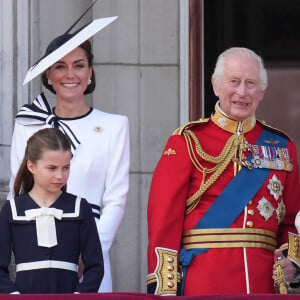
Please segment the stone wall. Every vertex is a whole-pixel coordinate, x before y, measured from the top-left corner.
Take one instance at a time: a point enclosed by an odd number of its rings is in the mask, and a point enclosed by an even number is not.
[[[6,184],[0,184],[0,208],[1,208],[4,202],[5,200],[6,202],[6,198],[8,191],[8,185]],[[14,258],[12,255],[12,259],[11,264],[9,270],[10,275],[13,280],[15,277],[15,269]]]
[[[94,58],[97,87],[94,96],[87,98],[91,105],[104,111],[126,115],[129,119],[131,147],[130,186],[124,218],[112,248],[111,255],[114,291],[133,291],[142,292],[146,291],[147,260],[147,212],[148,194],[153,172],[168,137],[180,123],[181,110],[180,105],[180,48],[180,4],[186,0],[101,0],[96,3],[91,14],[84,19],[85,23],[92,18],[119,16],[118,20],[93,39]],[[40,58],[50,40],[65,31],[80,15],[92,1],[84,0],[0,0],[0,29],[5,27],[0,33],[1,62],[0,125],[0,149],[4,150],[0,157],[0,182],[5,182],[1,187],[0,198],[3,202],[6,197],[9,174],[9,150],[15,114],[22,104],[29,103],[41,90],[40,80],[36,79],[24,87],[22,82],[29,66]]]
[[[0,182],[0,207],[1,207],[3,203],[6,199],[6,198],[8,191],[8,185],[6,184],[1,184]]]

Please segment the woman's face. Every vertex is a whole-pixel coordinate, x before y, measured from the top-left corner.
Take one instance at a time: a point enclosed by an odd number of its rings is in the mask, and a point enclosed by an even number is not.
[[[88,60],[85,52],[82,48],[78,47],[58,61],[51,66],[46,72],[48,79],[51,80],[53,88],[56,92],[57,98],[60,99],[67,99],[82,98],[87,87],[88,82],[92,75],[92,68],[88,64]]]

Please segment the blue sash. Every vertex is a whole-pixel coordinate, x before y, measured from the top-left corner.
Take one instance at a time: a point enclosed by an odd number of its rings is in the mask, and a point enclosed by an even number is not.
[[[254,196],[263,184],[269,175],[271,169],[257,168],[249,169],[244,167],[228,184],[223,191],[210,207],[205,214],[199,221],[193,229],[222,228],[229,228],[234,221],[241,213],[247,204]],[[179,260],[182,266],[183,272],[183,280],[181,283],[181,295],[183,295],[185,278],[187,269],[193,258],[198,255],[208,251],[208,248],[201,248],[197,249],[181,249],[179,255]],[[261,145],[270,146],[265,141],[269,139],[279,141],[278,147],[285,147],[288,141],[285,137],[274,132],[264,128],[262,133],[256,142],[257,145]],[[252,156],[251,152],[247,159],[250,163]],[[239,202],[235,200],[239,198]],[[231,210],[227,210],[229,206]]]

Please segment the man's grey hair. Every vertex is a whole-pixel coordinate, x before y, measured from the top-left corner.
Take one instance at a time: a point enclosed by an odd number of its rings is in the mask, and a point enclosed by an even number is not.
[[[217,60],[213,75],[211,76],[214,78],[217,85],[218,86],[220,85],[222,78],[224,74],[224,70],[225,68],[224,63],[227,58],[230,57],[238,55],[238,54],[247,56],[256,60],[259,66],[260,88],[261,90],[265,90],[267,86],[268,83],[267,72],[264,66],[263,59],[259,56],[253,51],[247,48],[239,47],[233,47],[226,50],[222,53],[219,56]]]

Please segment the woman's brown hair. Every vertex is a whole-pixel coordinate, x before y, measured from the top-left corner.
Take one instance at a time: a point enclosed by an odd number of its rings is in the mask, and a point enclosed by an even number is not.
[[[56,150],[71,151],[71,147],[67,137],[58,129],[54,128],[46,128],[38,131],[34,134],[28,139],[24,157],[17,174],[14,184],[14,191],[16,196],[21,194],[28,193],[32,188],[34,184],[34,179],[32,173],[28,170],[27,163],[28,160],[35,164],[40,158],[41,160],[42,155],[45,150],[51,150],[58,151]],[[66,190],[66,186],[64,186],[62,190]]]

